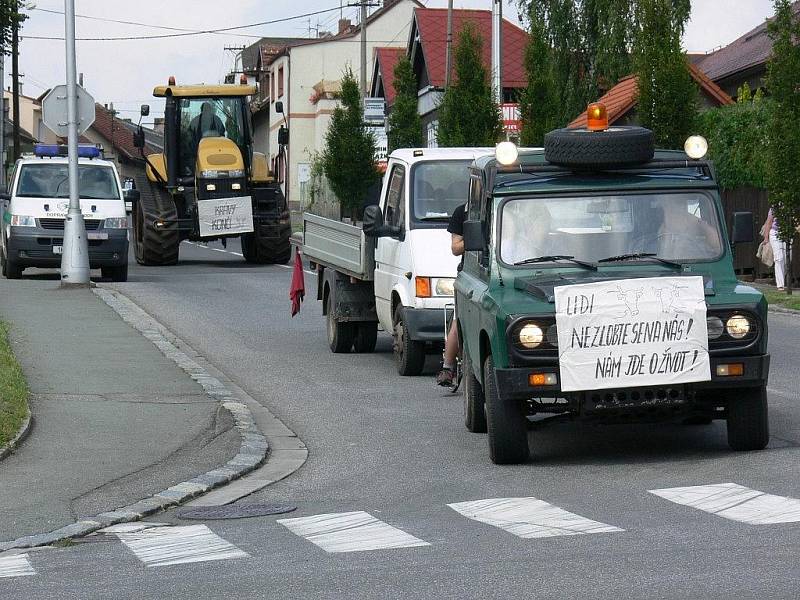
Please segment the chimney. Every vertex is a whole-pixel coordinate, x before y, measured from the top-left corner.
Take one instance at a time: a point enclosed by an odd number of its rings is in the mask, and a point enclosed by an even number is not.
[[[165,122],[164,118],[160,117],[156,117],[155,119],[154,117],[154,122],[153,129],[157,132],[163,134],[164,132],[164,128]]]
[[[341,34],[347,31],[352,25],[350,19],[339,19],[338,24],[338,34]]]

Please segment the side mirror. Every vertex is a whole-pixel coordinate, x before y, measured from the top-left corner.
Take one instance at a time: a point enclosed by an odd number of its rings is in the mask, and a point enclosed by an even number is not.
[[[140,198],[140,194],[139,190],[133,189],[127,189],[123,191],[123,197],[125,201],[129,201],[133,203],[138,202]]]
[[[287,127],[281,126],[278,131],[278,145],[288,145],[289,141],[289,131]]]
[[[150,113],[150,109],[149,105],[145,104],[142,104],[140,108],[140,115],[143,117],[148,117]]]
[[[275,101],[274,106],[275,112],[279,114],[283,114],[283,105],[282,101]]]
[[[133,135],[133,139],[134,147],[141,149],[145,147],[145,138],[144,131],[140,125],[137,130]]]
[[[735,212],[733,215],[731,238],[731,244],[735,245],[741,243],[746,243],[753,242],[754,238],[754,227],[753,214],[750,212]]]
[[[464,251],[482,251],[485,246],[482,224],[480,221],[465,221],[463,226],[464,238]]]

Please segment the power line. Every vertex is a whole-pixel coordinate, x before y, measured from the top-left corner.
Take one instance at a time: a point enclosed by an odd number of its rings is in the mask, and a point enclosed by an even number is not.
[[[339,10],[339,6],[335,7],[282,18],[250,24],[217,29],[192,31],[168,34],[141,36],[101,37],[93,38],[76,38],[76,41],[121,41],[144,40],[186,37],[190,36],[212,34],[226,33],[232,31],[280,23]],[[36,36],[26,35],[26,39],[63,41],[64,37],[50,36]]]

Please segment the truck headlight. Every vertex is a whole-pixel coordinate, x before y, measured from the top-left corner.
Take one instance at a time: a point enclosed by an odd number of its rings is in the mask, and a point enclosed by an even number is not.
[[[206,179],[214,179],[220,177],[220,171],[216,170],[202,170],[200,173],[201,178]]]
[[[10,225],[20,227],[37,227],[36,218],[32,216],[20,215],[10,215]]]
[[[244,170],[240,169],[236,169],[232,170],[202,170],[200,173],[200,177],[204,179],[229,178],[239,178],[244,177]]]
[[[708,316],[707,319],[707,324],[708,340],[715,340],[721,337],[724,332],[725,327],[721,318],[717,316]]]
[[[227,173],[228,177],[235,178],[239,178],[244,177],[244,170],[240,169],[235,169],[237,170],[229,170]]]
[[[740,339],[746,337],[750,331],[750,321],[743,315],[736,314],[729,317],[725,325],[728,335],[735,339]]]
[[[128,221],[126,217],[117,217],[115,218],[109,218],[105,219],[104,226],[105,229],[128,229]]]
[[[544,333],[541,327],[535,323],[531,322],[522,326],[517,335],[519,344],[523,347],[529,349],[533,349],[539,346],[544,341]]]
[[[435,292],[437,296],[454,296],[454,286],[455,278],[439,278],[435,280]]]

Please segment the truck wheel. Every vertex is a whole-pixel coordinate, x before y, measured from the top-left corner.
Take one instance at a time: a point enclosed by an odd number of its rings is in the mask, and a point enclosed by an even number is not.
[[[348,353],[352,349],[356,333],[355,324],[351,322],[337,322],[335,318],[333,307],[331,305],[331,297],[329,295],[326,301],[327,323],[327,333],[330,350],[334,353]]]
[[[101,267],[101,274],[103,278],[109,279],[113,282],[126,282],[128,278],[128,265],[127,263],[123,265],[114,267]]]
[[[474,373],[472,366],[466,353],[464,353],[463,366],[464,388],[464,414],[465,426],[470,432],[477,433],[486,433],[487,429],[484,392]]]
[[[729,400],[727,412],[727,422],[728,444],[734,450],[746,451],[763,449],[769,441],[768,405],[765,385],[757,388],[746,389],[737,393],[737,397]]]
[[[286,264],[291,257],[291,247],[288,233],[284,236],[283,234],[278,238],[264,236],[255,232],[241,235],[242,254],[247,262],[253,264]],[[256,226],[257,231],[260,226]]]
[[[642,163],[652,160],[654,153],[654,136],[652,131],[643,127],[623,126],[610,128],[606,131],[596,132],[585,129],[556,129],[546,134],[544,140],[545,160],[554,164],[582,169],[609,168]]]
[[[142,194],[134,209],[133,220],[133,232],[135,256],[137,263],[148,266],[175,265],[178,261],[180,239],[176,223],[162,228],[156,228],[154,222],[158,219],[174,221],[179,217],[173,200],[167,193],[151,184],[147,195]]]
[[[403,306],[398,304],[394,313],[394,338],[393,349],[399,374],[403,376],[413,376],[420,375],[424,367],[425,357],[425,346],[424,342],[415,341],[410,339],[405,328],[403,316]]]
[[[358,323],[353,346],[356,353],[370,353],[374,352],[376,346],[378,329],[378,322],[362,322]]]
[[[492,356],[488,356],[485,362],[484,369],[484,392],[486,404],[486,414],[490,455],[492,461],[496,464],[512,464],[523,463],[529,460],[530,454],[528,442],[526,419],[519,405],[512,401],[502,400],[498,392]]]

